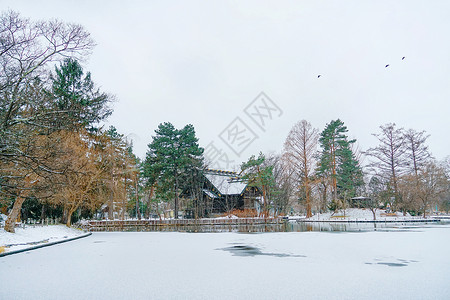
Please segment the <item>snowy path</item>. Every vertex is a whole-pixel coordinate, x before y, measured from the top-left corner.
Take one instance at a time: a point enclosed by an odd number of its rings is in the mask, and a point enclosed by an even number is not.
[[[226,233],[205,233],[201,234],[145,232],[127,233],[95,233],[89,237],[72,242],[0,258],[0,299],[450,299],[450,224],[392,232],[335,233],[317,232],[248,234]]]
[[[73,228],[69,228],[64,225],[37,226],[27,225],[26,229],[19,227],[15,228],[15,233],[10,233],[0,228],[0,245],[1,249],[0,253],[1,255],[3,250],[5,253],[9,253],[40,246],[44,246],[59,242],[65,241],[86,235],[86,232]]]

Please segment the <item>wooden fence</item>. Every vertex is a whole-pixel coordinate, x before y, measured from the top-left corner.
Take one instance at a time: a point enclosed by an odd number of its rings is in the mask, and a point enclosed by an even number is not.
[[[125,221],[113,220],[89,221],[85,224],[81,226],[82,228],[92,232],[95,231],[159,231],[164,228],[175,231],[179,228],[186,229],[184,228],[207,226],[248,226],[263,225],[284,224],[286,221],[281,218],[247,218],[227,219],[180,219],[158,220],[123,220]]]

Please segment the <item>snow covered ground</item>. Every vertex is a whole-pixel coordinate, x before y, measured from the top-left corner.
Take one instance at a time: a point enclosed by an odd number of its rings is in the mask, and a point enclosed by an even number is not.
[[[365,221],[373,221],[373,214],[370,209],[365,209],[349,208],[345,210],[345,215],[343,210],[338,211],[335,213],[329,212],[321,214],[317,214],[312,217],[307,219],[303,217],[290,217],[290,219],[301,219],[313,221],[346,221],[350,220]],[[376,210],[376,220],[381,222],[382,221],[398,221],[400,222],[410,220],[417,220],[424,219],[421,217],[413,217],[407,213],[405,216],[400,212],[392,213],[388,213],[384,210]]]
[[[41,226],[37,225],[35,226],[27,225],[24,227],[15,227],[15,233],[6,232],[3,228],[0,228],[0,252],[9,252],[23,249],[45,244],[73,238],[85,234],[84,231],[73,228],[69,228],[64,225],[55,225]]]
[[[429,225],[425,227],[412,226],[396,231],[376,231],[356,233],[338,232],[299,232],[250,234],[228,233],[194,233],[128,232],[94,233],[89,237],[66,243],[0,258],[0,299],[450,299],[450,225]]]

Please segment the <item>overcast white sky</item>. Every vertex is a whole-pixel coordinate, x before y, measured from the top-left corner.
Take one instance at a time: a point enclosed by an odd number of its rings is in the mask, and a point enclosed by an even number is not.
[[[400,127],[426,130],[431,136],[427,142],[435,158],[442,159],[449,155],[450,103],[450,1],[374,1],[352,0],[344,1],[123,1],[40,1],[0,0],[1,11],[10,8],[33,20],[55,18],[84,25],[98,45],[84,67],[92,73],[93,79],[103,90],[118,96],[109,122],[133,140],[137,155],[143,158],[154,131],[161,122],[169,121],[179,128],[191,122],[195,127],[201,146],[205,147],[211,142],[238,163],[259,152],[281,151],[286,136],[295,122],[305,118],[321,131],[329,121],[339,118],[348,126],[350,138],[356,138],[362,151],[377,144],[377,140],[370,134],[378,132],[379,125],[394,122]],[[237,157],[218,136],[238,116],[258,137]],[[253,122],[243,110],[263,91],[282,111],[266,122],[264,131]]]

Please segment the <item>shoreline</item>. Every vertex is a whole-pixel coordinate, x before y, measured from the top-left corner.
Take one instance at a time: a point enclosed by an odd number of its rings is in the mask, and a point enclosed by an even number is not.
[[[84,238],[89,236],[93,234],[90,232],[88,232],[84,234],[79,236],[74,237],[56,241],[52,242],[44,243],[30,247],[19,249],[17,250],[7,251],[0,253],[0,257],[2,257],[6,256],[20,253],[37,249],[55,245],[83,238]]]
[[[298,219],[289,219],[289,221],[295,221],[301,223],[440,223],[442,219],[410,219],[390,220],[360,220],[356,219],[344,220],[332,220],[328,219],[320,220]]]

